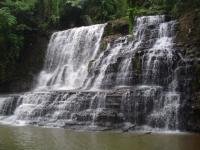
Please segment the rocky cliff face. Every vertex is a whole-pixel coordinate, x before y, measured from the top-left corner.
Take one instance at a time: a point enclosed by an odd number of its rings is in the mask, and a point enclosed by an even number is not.
[[[76,128],[100,128],[105,129],[120,128],[124,129],[129,128],[140,130],[165,130],[200,131],[200,108],[199,79],[200,75],[199,58],[199,29],[195,27],[200,24],[198,12],[182,16],[179,20],[173,20],[167,16],[146,16],[137,18],[135,28],[133,34],[128,35],[128,23],[124,20],[120,20],[108,23],[104,30],[104,35],[102,35],[104,25],[100,25],[80,28],[54,33],[51,39],[46,57],[45,67],[39,77],[39,84],[35,91],[18,96],[11,96],[0,98],[0,114],[5,116],[0,121],[9,121],[16,123],[23,121],[30,124]],[[103,36],[101,44],[99,43],[101,36]],[[73,49],[73,53],[69,51],[69,47]],[[95,49],[96,51],[89,51]]]
[[[180,73],[179,77],[181,81],[179,81],[188,85],[183,88],[183,89],[185,100],[182,104],[182,110],[184,118],[183,119],[185,122],[185,128],[188,130],[196,131],[200,131],[200,12],[198,11],[192,11],[194,12],[189,12],[183,15],[179,18],[179,23],[177,31],[176,42],[177,47],[180,51],[185,60],[185,64],[182,64],[182,71],[180,71]]]
[[[178,88],[182,94],[182,98],[180,109],[180,113],[183,114],[180,118],[181,122],[180,129],[189,131],[200,132],[200,13],[197,9],[196,11],[191,11],[179,17],[177,21],[176,31],[175,42],[176,43],[174,48],[178,51],[184,61],[182,63],[181,61],[177,63],[178,68],[177,71],[178,81],[179,83]],[[140,67],[141,60],[140,59],[140,55],[138,55],[138,59],[135,59],[134,68],[136,68],[137,72],[141,72]],[[106,36],[102,41],[106,41],[109,39],[111,43],[116,39],[113,35],[112,38],[106,38],[110,36]],[[125,29],[122,34],[127,33]],[[170,20],[170,17],[168,15],[167,20]],[[115,30],[110,30],[113,31],[115,34]]]

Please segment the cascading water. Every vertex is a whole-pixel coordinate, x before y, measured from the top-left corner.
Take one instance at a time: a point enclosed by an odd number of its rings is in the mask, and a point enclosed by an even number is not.
[[[94,59],[99,49],[99,44],[104,30],[105,24],[101,25],[95,25],[91,27],[83,27],[71,29],[66,31],[58,32],[54,33],[51,37],[46,56],[44,70],[40,73],[39,78],[39,82],[36,88],[40,90],[43,88],[49,88],[53,90],[63,89],[66,90],[76,89],[81,87],[83,83],[87,76],[88,70],[87,68],[90,61]]]
[[[100,51],[100,43],[106,24],[86,27],[82,27],[54,33],[49,43],[44,68],[41,72],[38,78],[38,83],[34,91],[29,93],[24,94],[15,98],[13,105],[6,101],[5,98],[0,98],[0,114],[4,115],[2,121],[15,123],[22,122],[30,124],[77,128],[77,126],[98,127],[103,127],[122,128],[127,122],[134,125],[135,129],[147,129],[146,126],[152,129],[159,128],[165,130],[171,129],[175,130],[179,128],[179,112],[180,94],[177,90],[178,83],[176,73],[176,64],[179,59],[177,52],[174,48],[174,41],[176,21],[168,21],[164,15],[158,16],[146,16],[136,18],[136,25],[132,35],[119,38],[113,42],[108,44],[108,46],[104,51]]]

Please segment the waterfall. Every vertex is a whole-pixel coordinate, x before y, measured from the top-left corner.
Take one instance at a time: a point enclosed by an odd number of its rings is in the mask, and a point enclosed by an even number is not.
[[[76,28],[64,31],[54,33],[51,37],[48,47],[45,62],[44,68],[39,75],[38,84],[36,88],[38,90],[51,88],[49,89],[53,90],[57,90],[62,89],[66,90],[77,89],[81,87],[83,83],[87,76],[88,66],[90,61],[94,59],[98,52],[99,48],[99,44],[104,30],[105,24],[101,25],[95,25],[93,26]]]
[[[52,35],[48,47],[44,67],[38,78],[38,83],[35,90],[21,95],[7,98],[0,98],[0,114],[5,117],[1,120],[14,123],[24,122],[30,124],[45,126],[51,126],[75,128],[85,127],[92,128],[97,127],[120,128],[127,124],[134,124],[135,129],[144,130],[149,129],[153,130],[157,129],[164,130],[175,130],[179,129],[179,109],[181,94],[178,90],[179,83],[176,71],[177,63],[180,59],[177,51],[174,47],[176,21],[168,20],[162,14],[157,16],[149,16],[137,17],[133,33],[124,37],[120,37],[108,45],[105,50],[100,50],[100,44],[104,32],[105,24],[71,29],[64,31],[56,32]]]
[[[175,22],[173,21],[165,23],[163,23],[159,24],[158,38],[152,48],[147,52],[146,56],[147,58],[145,66],[144,64],[146,70],[145,75],[145,83],[154,82],[154,84],[161,73],[159,71],[161,65],[165,65],[166,63],[166,68],[167,70],[166,75],[169,75],[167,74],[170,70],[171,71],[172,60],[173,56],[173,42],[172,44],[173,38],[173,31],[170,30],[174,29]]]

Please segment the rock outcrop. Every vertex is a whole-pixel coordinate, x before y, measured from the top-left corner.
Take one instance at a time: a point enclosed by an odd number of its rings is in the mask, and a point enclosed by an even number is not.
[[[198,35],[199,31],[195,28],[198,24],[198,11],[193,14],[187,14],[178,20],[171,20],[172,18],[165,15],[137,17],[133,34],[128,35],[128,24],[126,20],[118,20],[113,22],[109,22],[106,27],[102,25],[78,28],[60,32],[53,34],[50,42],[45,62],[45,66],[38,79],[39,83],[35,91],[23,94],[19,96],[9,97],[8,103],[4,97],[0,105],[0,113],[4,116],[3,121],[12,121],[16,124],[20,119],[29,124],[45,126],[55,126],[78,129],[81,128],[102,130],[120,128],[125,132],[128,130],[163,130],[200,131],[200,106],[199,75],[200,71],[199,50],[199,39]],[[69,50],[73,49],[73,53]]]
[[[182,83],[181,88],[183,89],[184,95],[184,99],[186,99],[182,102],[181,111],[183,113],[184,127],[186,130],[195,131],[200,131],[200,77],[200,13],[197,9],[197,11],[189,12],[181,16],[178,21],[179,25],[177,29],[176,44],[177,47],[184,58],[184,63],[180,65],[182,66],[179,70],[179,75],[180,83]]]

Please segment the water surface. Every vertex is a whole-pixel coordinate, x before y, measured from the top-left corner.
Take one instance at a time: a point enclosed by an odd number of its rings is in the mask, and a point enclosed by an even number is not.
[[[28,127],[30,126],[22,127],[0,126],[0,150],[200,150],[200,135],[190,134],[142,134],[126,133],[104,132],[81,132],[71,131],[63,129],[50,128],[46,128]]]

